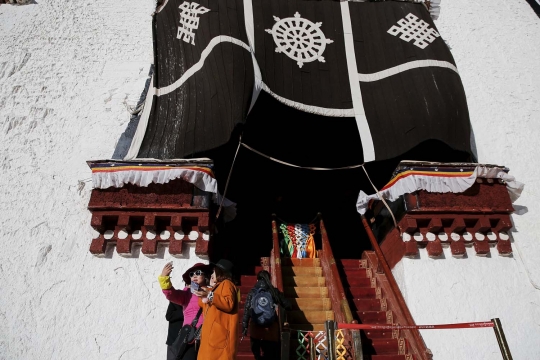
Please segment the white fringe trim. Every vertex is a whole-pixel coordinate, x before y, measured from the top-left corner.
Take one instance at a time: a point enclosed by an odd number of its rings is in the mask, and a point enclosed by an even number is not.
[[[519,197],[524,188],[524,184],[515,180],[515,178],[504,171],[500,168],[481,166],[477,166],[472,175],[466,178],[452,177],[438,177],[419,175],[410,175],[399,180],[389,188],[379,192],[384,199],[392,202],[396,200],[401,196],[407,193],[412,193],[419,190],[423,190],[436,193],[462,193],[471,187],[475,182],[477,178],[497,179],[501,179],[505,181],[512,202],[516,201]],[[374,194],[368,195],[361,190],[357,202],[357,210],[361,215],[365,214],[370,200],[379,200],[379,194]]]

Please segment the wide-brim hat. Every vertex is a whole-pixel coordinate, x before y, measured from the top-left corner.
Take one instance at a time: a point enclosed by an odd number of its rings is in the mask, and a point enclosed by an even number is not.
[[[234,264],[230,261],[225,259],[221,259],[213,265],[220,268],[226,272],[230,273],[232,270],[234,266]]]
[[[210,275],[212,271],[211,270],[211,266],[203,263],[196,263],[183,274],[182,277],[185,283],[189,285],[191,282],[191,278],[189,275],[189,273],[194,271],[199,270],[203,271],[206,275]]]

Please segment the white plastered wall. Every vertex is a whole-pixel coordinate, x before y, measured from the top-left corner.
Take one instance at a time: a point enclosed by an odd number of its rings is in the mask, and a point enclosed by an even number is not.
[[[516,212],[512,217],[516,229],[512,230],[514,255],[510,258],[500,257],[495,248],[491,248],[491,256],[486,258],[477,257],[473,249],[469,249],[465,259],[453,259],[448,249],[444,250],[445,259],[430,259],[425,250],[421,250],[419,259],[403,259],[393,270],[417,324],[432,324],[481,321],[500,318],[514,359],[540,359],[540,237],[537,224],[540,215],[539,182],[540,176],[538,139],[540,139],[540,36],[540,20],[526,2],[497,0],[486,2],[460,0],[442,1],[440,18],[436,22],[440,32],[450,46],[457,63],[465,89],[480,162],[506,165],[517,179],[526,184],[522,196],[515,204]],[[423,330],[422,334],[436,360],[455,359],[494,360],[502,359],[493,329],[464,329],[460,330]]]
[[[152,0],[94,0],[60,1],[39,0],[24,6],[0,5],[0,334],[0,360],[59,359],[113,359],[118,360],[165,359],[167,328],[165,314],[168,303],[157,285],[157,276],[170,257],[166,250],[153,260],[136,251],[137,257],[126,259],[113,252],[110,258],[96,258],[88,252],[93,234],[89,224],[90,214],[86,208],[91,191],[90,172],[85,160],[110,158],[130,119],[126,106],[136,105],[147,81],[152,61],[151,15],[155,5]],[[182,287],[181,274],[192,264],[200,261],[191,247],[185,249],[184,260],[174,260],[173,285]]]
[[[156,276],[169,257],[165,250],[163,258],[150,259],[142,255],[133,259],[125,259],[113,253],[112,258],[97,259],[87,252],[92,235],[87,208],[90,192],[90,172],[84,161],[110,157],[130,118],[123,104],[135,105],[144,87],[152,60],[151,15],[155,4],[150,0],[122,0],[62,1],[39,0],[26,6],[0,5],[0,240],[0,359],[164,359],[167,324],[164,318],[167,303],[157,285]],[[518,204],[523,215],[513,217],[516,227],[514,249],[523,253],[523,263],[518,257],[477,259],[471,254],[468,260],[429,260],[405,260],[396,269],[401,275],[404,292],[419,323],[482,320],[496,316],[502,319],[515,359],[539,359],[538,291],[529,282],[540,283],[537,259],[539,255],[536,222],[539,216],[537,155],[540,73],[538,68],[540,21],[524,1],[493,0],[489,3],[453,0],[442,2],[442,13],[436,25],[452,47],[466,90],[480,161],[508,165],[515,176],[528,186]],[[438,359],[498,359],[496,345],[490,330],[480,329],[448,338],[454,331],[426,334],[426,341]],[[181,286],[179,273],[198,260],[190,248],[184,261],[177,260],[173,284]],[[450,302],[450,308],[437,306],[442,302]]]

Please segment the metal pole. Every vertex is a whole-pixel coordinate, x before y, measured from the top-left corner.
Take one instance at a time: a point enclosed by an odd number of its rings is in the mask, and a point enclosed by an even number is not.
[[[504,360],[512,360],[512,358],[503,330],[502,325],[499,318],[495,318],[490,320],[494,323],[494,329],[497,340]]]
[[[314,340],[312,336],[310,336],[309,339],[309,350],[310,360],[316,360],[316,350]]]
[[[290,356],[290,332],[287,324],[281,333],[281,359],[284,360],[289,360]]]
[[[361,334],[360,330],[351,330],[352,340],[353,338],[354,354],[354,359],[357,360],[364,360],[363,353],[362,345]],[[358,321],[354,320],[351,322],[354,324],[358,324]]]
[[[328,320],[325,323],[325,327],[327,335],[328,347],[328,360],[336,360],[335,338],[335,332],[334,330],[335,326],[334,321]]]

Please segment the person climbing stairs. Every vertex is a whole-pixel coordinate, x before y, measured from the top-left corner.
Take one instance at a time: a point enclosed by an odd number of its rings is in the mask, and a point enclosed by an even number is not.
[[[265,268],[264,266],[256,266],[243,272],[240,277],[239,284],[240,293],[239,316],[238,336],[240,340],[239,342],[237,354],[237,359],[248,360],[256,360],[251,350],[249,335],[245,337],[242,336],[242,320],[244,312],[245,304],[248,293],[257,281],[257,273]],[[268,258],[262,258],[260,263],[269,263]],[[268,270],[267,266],[266,270]]]

